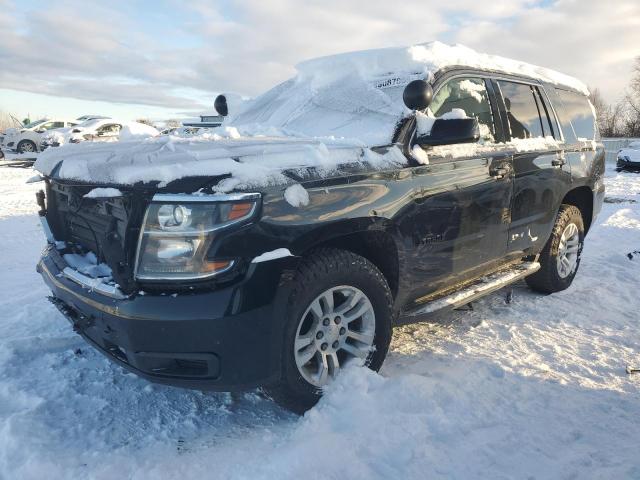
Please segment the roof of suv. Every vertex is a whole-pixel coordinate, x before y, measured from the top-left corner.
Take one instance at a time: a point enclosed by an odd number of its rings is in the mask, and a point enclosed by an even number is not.
[[[429,79],[438,71],[451,67],[465,67],[522,76],[557,85],[567,87],[588,94],[587,86],[578,79],[556,71],[524,62],[490,54],[481,53],[462,45],[449,45],[439,42],[430,42],[404,47],[396,47],[352,52],[317,58],[303,62],[297,65],[300,78],[313,77],[315,83],[323,83],[333,81],[337,76],[344,77],[346,72],[353,72],[364,78],[375,81],[380,81],[396,79],[400,80],[403,75],[407,77],[418,76]]]

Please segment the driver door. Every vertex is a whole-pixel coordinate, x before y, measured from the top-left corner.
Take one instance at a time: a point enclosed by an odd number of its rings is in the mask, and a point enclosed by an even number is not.
[[[417,284],[425,285],[424,291],[415,293],[428,294],[452,283],[473,278],[497,264],[503,262],[507,252],[510,211],[513,190],[512,175],[512,154],[504,147],[502,130],[492,86],[487,79],[469,76],[452,78],[437,89],[430,107],[435,117],[440,117],[456,108],[464,110],[467,116],[477,118],[481,128],[481,140],[476,144],[463,144],[424,148],[423,152],[428,158],[426,164],[412,168],[413,181],[417,183],[416,190],[421,192],[414,197],[413,215],[408,215],[402,228],[411,232],[415,248],[410,263]],[[414,144],[413,149],[422,148]]]

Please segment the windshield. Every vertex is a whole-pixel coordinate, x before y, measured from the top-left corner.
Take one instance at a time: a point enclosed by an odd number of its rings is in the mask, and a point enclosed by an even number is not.
[[[402,119],[405,109],[402,99],[404,87],[410,79],[389,78],[373,79],[365,79],[356,74],[351,74],[323,84],[303,78],[296,77],[273,88],[249,103],[230,123],[237,126],[257,124],[282,129],[288,133],[314,137],[332,137],[359,140],[368,145],[382,145],[391,143],[398,121]]]
[[[42,119],[31,122],[22,128],[29,129],[33,128],[47,121],[47,119]]]

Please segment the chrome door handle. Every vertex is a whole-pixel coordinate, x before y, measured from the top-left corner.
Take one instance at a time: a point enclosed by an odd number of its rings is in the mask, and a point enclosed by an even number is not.
[[[509,175],[511,171],[511,167],[508,163],[504,163],[491,168],[489,172],[491,177],[495,179],[501,179]]]
[[[552,166],[560,167],[566,164],[567,162],[564,153],[556,154],[556,158],[552,160]]]

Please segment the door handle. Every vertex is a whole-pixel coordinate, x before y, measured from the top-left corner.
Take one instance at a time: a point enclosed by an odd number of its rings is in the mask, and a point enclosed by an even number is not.
[[[564,153],[561,153],[557,154],[555,159],[552,160],[552,166],[559,167],[561,167],[567,163],[566,158]]]
[[[491,177],[497,180],[505,177],[509,175],[511,171],[511,166],[507,163],[503,163],[490,168],[489,173]]]

